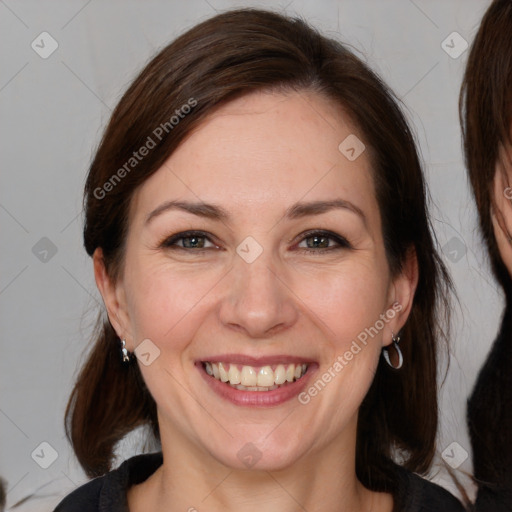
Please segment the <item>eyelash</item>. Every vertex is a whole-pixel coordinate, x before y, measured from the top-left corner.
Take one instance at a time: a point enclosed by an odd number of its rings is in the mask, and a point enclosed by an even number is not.
[[[307,239],[316,237],[321,238],[325,238],[336,241],[337,245],[331,247],[314,249],[301,248],[297,250],[303,254],[320,253],[324,253],[342,249],[352,249],[351,244],[343,237],[332,232],[324,230],[312,230],[303,233],[298,243],[300,243]],[[192,248],[182,247],[175,245],[179,240],[190,238],[205,238],[212,243],[214,243],[209,237],[207,233],[202,231],[188,231],[178,233],[166,238],[159,244],[159,248],[163,248],[173,250],[193,251],[195,253],[201,253],[211,249],[214,247],[209,247],[196,249]]]

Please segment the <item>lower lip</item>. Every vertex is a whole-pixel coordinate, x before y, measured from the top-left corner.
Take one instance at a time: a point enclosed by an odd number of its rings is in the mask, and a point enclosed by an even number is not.
[[[308,370],[300,379],[269,391],[247,391],[237,389],[226,383],[222,382],[207,374],[202,363],[198,362],[196,365],[203,378],[215,393],[234,404],[239,406],[264,407],[276,406],[286,402],[297,396],[305,388],[315,369],[313,364],[308,365]]]

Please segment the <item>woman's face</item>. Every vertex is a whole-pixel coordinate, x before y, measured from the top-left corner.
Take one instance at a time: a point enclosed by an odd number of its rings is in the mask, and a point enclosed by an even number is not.
[[[131,351],[137,348],[138,365],[157,405],[163,449],[197,455],[206,464],[219,462],[230,467],[276,469],[319,456],[354,457],[357,411],[372,381],[382,349],[405,322],[416,283],[414,259],[406,265],[404,273],[393,280],[386,259],[368,152],[359,145],[364,139],[340,108],[313,93],[270,94],[257,92],[226,104],[205,121],[138,190],[132,200],[123,273],[115,284],[106,277],[98,253],[95,259],[96,276],[114,326]]]
[[[494,232],[501,257],[510,275],[512,276],[512,171],[512,147],[509,143],[506,147],[501,147],[498,161],[496,167],[496,173],[494,179],[493,198],[492,219]]]

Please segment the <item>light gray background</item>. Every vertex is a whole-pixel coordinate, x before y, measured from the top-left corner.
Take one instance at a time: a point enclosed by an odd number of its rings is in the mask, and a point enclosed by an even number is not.
[[[303,16],[326,33],[350,44],[378,71],[405,104],[419,141],[434,204],[434,223],[447,264],[454,278],[461,303],[454,315],[453,351],[449,373],[441,389],[439,456],[454,441],[458,458],[469,448],[465,422],[465,401],[497,330],[503,302],[495,290],[475,225],[475,213],[463,166],[457,108],[459,88],[467,51],[455,60],[440,45],[454,30],[470,43],[489,2],[485,0],[333,0],[236,3],[222,0],[164,1],[28,1],[0,0],[0,32],[2,63],[0,70],[0,101],[2,172],[0,195],[1,250],[0,309],[2,333],[0,365],[1,396],[0,411],[0,473],[8,482],[8,507],[35,491],[37,496],[15,510],[49,510],[75,486],[85,481],[64,436],[63,415],[75,372],[83,357],[100,298],[95,288],[91,263],[81,246],[81,194],[86,170],[112,108],[134,75],[155,52],[189,27],[219,11],[242,5],[266,6]],[[30,46],[42,31],[48,31],[60,46],[48,59],[42,59]],[[58,452],[58,457],[48,469],[42,469],[30,455],[44,440]],[[32,249],[45,236],[58,251],[51,257]],[[433,479],[454,490],[445,472],[438,463],[432,472]],[[121,451],[129,456],[137,445],[135,437]],[[472,471],[469,458],[459,468],[458,475]]]

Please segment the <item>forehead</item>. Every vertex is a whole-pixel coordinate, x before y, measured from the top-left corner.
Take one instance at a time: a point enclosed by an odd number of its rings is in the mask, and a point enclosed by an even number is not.
[[[304,92],[276,93],[258,92],[249,94],[223,105],[204,121],[175,151],[163,166],[142,185],[134,199],[135,211],[146,212],[160,202],[178,198],[213,202],[249,214],[249,207],[255,209],[285,206],[300,200],[323,200],[342,196],[368,209],[376,208],[376,203],[369,159],[366,151],[351,162],[338,147],[349,137],[363,138],[341,107],[317,94]]]

